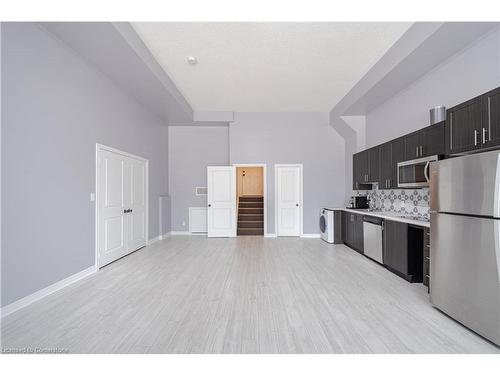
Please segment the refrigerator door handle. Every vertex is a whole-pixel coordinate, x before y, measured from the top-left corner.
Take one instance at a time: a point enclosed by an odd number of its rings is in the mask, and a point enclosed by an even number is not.
[[[494,234],[495,236],[495,249],[496,261],[498,280],[499,285],[500,283],[500,220],[495,220]]]

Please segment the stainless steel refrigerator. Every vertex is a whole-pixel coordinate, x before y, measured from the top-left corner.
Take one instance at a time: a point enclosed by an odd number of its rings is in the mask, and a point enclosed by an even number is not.
[[[500,346],[500,150],[442,160],[431,163],[430,170],[431,239],[430,260],[430,286],[431,304],[458,321],[496,344]]]

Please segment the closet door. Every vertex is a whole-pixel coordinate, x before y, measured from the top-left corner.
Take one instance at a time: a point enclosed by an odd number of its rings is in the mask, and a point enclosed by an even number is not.
[[[128,154],[110,149],[98,149],[97,155],[98,161],[98,173],[97,190],[98,194],[97,207],[98,211],[97,222],[98,266],[101,267],[114,261],[146,245],[147,239],[147,213],[148,175],[147,160],[133,157]]]
[[[98,210],[99,208],[98,227],[98,238],[99,268],[127,254],[127,220],[125,210],[125,200],[126,162],[121,155],[111,152],[102,150],[100,153],[100,168]]]
[[[146,162],[130,158],[126,158],[126,174],[128,181],[125,185],[126,192],[125,201],[125,205],[129,211],[126,215],[127,229],[127,247],[129,253],[138,249],[146,245]]]

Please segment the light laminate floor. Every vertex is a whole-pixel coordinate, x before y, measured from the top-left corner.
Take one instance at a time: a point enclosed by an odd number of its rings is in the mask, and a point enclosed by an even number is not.
[[[343,245],[330,245],[318,239],[243,237],[232,239],[210,239],[199,236],[173,236],[130,255],[104,268],[94,275],[4,318],[2,322],[2,347],[7,348],[67,348],[72,353],[487,353],[500,352],[498,348],[431,307],[423,284],[410,284],[389,272],[379,265]]]

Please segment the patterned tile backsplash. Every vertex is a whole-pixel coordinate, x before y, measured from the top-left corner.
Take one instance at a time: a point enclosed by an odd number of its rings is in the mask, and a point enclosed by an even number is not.
[[[370,200],[370,208],[375,210],[404,213],[422,217],[429,219],[429,188],[415,189],[405,189],[379,190],[377,185],[374,185],[372,190],[367,194]]]

